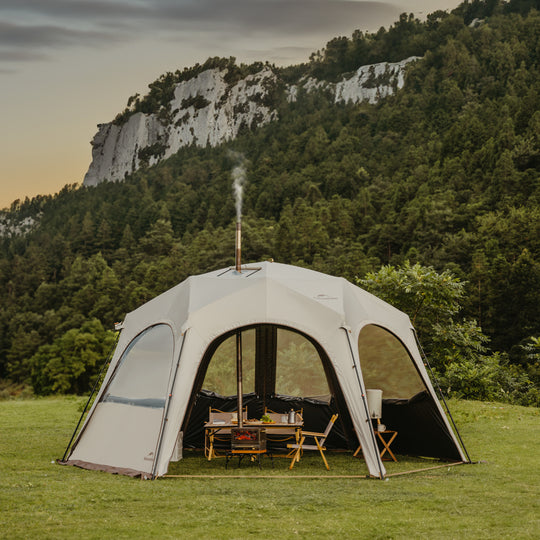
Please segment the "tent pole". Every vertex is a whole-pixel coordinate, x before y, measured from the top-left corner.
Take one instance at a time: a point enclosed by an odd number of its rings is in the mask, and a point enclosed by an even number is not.
[[[359,373],[358,367],[355,359],[352,345],[350,340],[349,331],[348,327],[342,326],[342,327],[346,334],[350,352],[353,363],[353,366],[361,392],[362,400],[367,419],[370,424],[370,430],[372,442],[375,449],[376,450],[377,462],[379,470],[380,479],[383,479],[385,476],[382,471],[380,458],[377,441],[376,441],[374,432],[371,425],[371,420],[367,403],[365,393]]]
[[[469,463],[473,463],[470,457],[456,425],[439,383],[437,378],[421,345],[419,340],[415,329],[413,328],[412,330],[418,347],[425,364],[428,368],[432,379],[438,392],[452,423],[452,425],[459,439],[461,445],[467,457]]]
[[[102,376],[105,366],[109,364],[113,353],[115,349],[118,340],[119,332],[116,332],[115,338],[113,343],[104,363],[102,364],[101,368],[92,388],[90,395],[87,401],[77,424],[70,440],[67,446],[61,462],[65,463],[68,452],[70,448],[78,430],[83,418],[86,412]]]
[[[165,426],[166,422],[168,422],[168,417],[171,399],[173,395],[176,384],[176,382],[179,366],[181,359],[187,332],[189,331],[189,327],[183,334],[182,344],[181,344],[172,380],[171,388],[167,397],[166,407],[164,412],[159,435],[158,442],[152,467],[151,478],[153,481],[156,476],[156,470],[161,452],[161,448],[162,444]]]
[[[242,339],[241,332],[239,329],[236,334],[236,356],[237,378],[237,399],[238,403],[237,407],[238,411],[238,425],[241,429],[243,426],[243,401],[242,368]]]

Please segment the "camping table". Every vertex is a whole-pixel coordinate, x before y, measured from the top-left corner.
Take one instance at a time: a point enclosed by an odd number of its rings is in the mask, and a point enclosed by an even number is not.
[[[397,460],[390,448],[390,446],[396,437],[398,433],[398,431],[386,430],[384,431],[375,431],[376,436],[378,436],[379,440],[382,442],[383,448],[380,453],[380,457],[383,458],[383,456],[387,451],[393,461],[397,463]],[[354,453],[352,457],[356,457],[362,448],[361,444]]]
[[[230,428],[238,427],[238,423],[212,423],[208,422],[204,424],[205,430],[205,455],[209,461],[218,456],[214,447],[214,436],[223,430],[230,432]],[[300,421],[293,424],[285,423],[264,423],[259,421],[255,422],[251,421],[244,421],[243,426],[247,427],[258,426],[262,426],[266,428],[268,435],[273,429],[287,430],[291,435],[295,435],[296,441],[298,443],[303,425],[303,421]]]

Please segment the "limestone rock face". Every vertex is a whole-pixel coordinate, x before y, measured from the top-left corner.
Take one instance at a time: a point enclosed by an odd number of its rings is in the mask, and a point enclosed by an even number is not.
[[[384,62],[360,67],[353,76],[340,82],[335,85],[335,102],[351,102],[356,103],[362,101],[367,101],[372,104],[385,97],[394,93],[404,85],[405,66],[412,61],[418,59],[418,57],[411,57],[402,61],[395,63]]]
[[[177,84],[169,108],[172,114],[164,120],[157,114],[134,113],[122,126],[113,123],[99,124],[97,133],[92,141],[92,162],[84,179],[84,185],[93,186],[104,180],[114,181],[121,180],[144,165],[152,165],[171,156],[182,147],[194,144],[200,146],[215,146],[236,136],[242,125],[250,127],[263,125],[277,117],[277,113],[264,104],[264,100],[277,79],[275,74],[268,67],[255,74],[251,75],[231,86],[225,80],[226,70],[210,69],[187,81]]]
[[[18,220],[7,213],[0,212],[0,238],[5,237],[11,237],[19,235],[25,235],[37,226],[41,217],[41,212],[35,217],[28,216]]]
[[[278,88],[278,77],[269,66],[264,66],[260,71],[232,84],[226,81],[227,70],[209,69],[188,80],[176,84],[173,98],[169,105],[167,114],[146,114],[139,112],[130,115],[124,123],[108,123],[98,125],[98,131],[92,141],[92,161],[83,182],[87,186],[93,186],[103,181],[118,181],[144,166],[153,165],[177,152],[180,148],[194,144],[201,147],[218,145],[237,136],[241,127],[256,128],[278,119],[277,111],[271,106],[271,93]],[[412,57],[397,63],[384,63],[361,67],[352,75],[337,83],[331,83],[310,78],[299,81],[298,85],[289,85],[285,90],[290,101],[297,100],[299,87],[309,91],[324,88],[330,91],[336,102],[357,102],[366,100],[372,103],[393,93],[404,85],[404,66],[416,57]]]

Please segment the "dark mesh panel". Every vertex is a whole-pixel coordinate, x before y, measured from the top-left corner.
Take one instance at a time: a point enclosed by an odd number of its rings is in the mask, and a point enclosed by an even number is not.
[[[431,457],[453,460],[461,460],[455,444],[448,430],[441,417],[438,409],[428,392],[422,392],[408,400],[383,400],[382,415],[382,421],[389,430],[398,431],[398,435],[392,445],[393,452],[397,454]]]
[[[191,413],[190,419],[185,431],[183,442],[185,447],[200,448],[204,447],[204,423],[208,421],[209,407],[216,408],[225,412],[237,411],[237,396],[223,397],[210,392],[200,391]],[[314,400],[293,398],[286,396],[275,396],[266,399],[266,407],[276,412],[288,412],[291,408],[295,410],[303,409],[304,425],[305,429],[311,431],[324,431],[332,415],[340,412],[333,399],[330,404]],[[338,419],[327,440],[327,448],[352,448],[356,443],[356,437],[352,434],[353,442],[349,445],[346,430],[351,438],[351,426],[347,429],[350,419],[346,410]],[[254,394],[244,395],[243,401],[248,410],[248,418],[255,418],[260,419],[264,412],[263,402]],[[276,447],[285,446],[279,444],[270,445]]]

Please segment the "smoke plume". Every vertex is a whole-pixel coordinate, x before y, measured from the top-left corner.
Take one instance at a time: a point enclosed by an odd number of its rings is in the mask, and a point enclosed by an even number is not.
[[[236,165],[232,168],[233,186],[233,190],[235,197],[235,201],[237,222],[241,222],[243,197],[243,192],[246,181],[246,160],[243,154],[236,152],[230,152],[230,156],[236,161]]]

